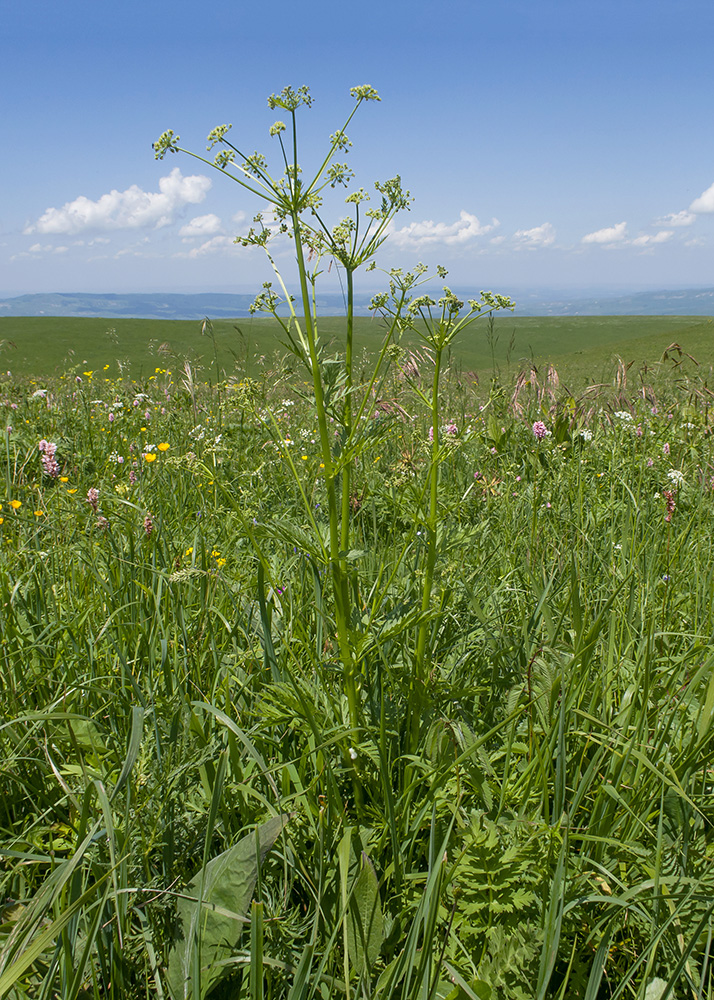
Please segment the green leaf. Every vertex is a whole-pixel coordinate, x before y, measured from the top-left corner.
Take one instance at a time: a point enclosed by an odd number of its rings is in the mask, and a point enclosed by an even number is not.
[[[238,843],[207,863],[204,870],[198,872],[178,904],[178,916],[181,936],[170,952],[167,979],[169,990],[174,1000],[202,1000],[225,970],[218,963],[231,955],[241,935],[261,864],[290,817],[282,815],[271,819],[241,839]],[[193,998],[191,980],[192,957],[199,937],[201,944],[201,975],[200,998]],[[203,877],[203,899],[197,898]]]
[[[379,896],[378,879],[371,860],[362,851],[360,862],[360,871],[353,886],[347,918],[347,939],[350,958],[352,965],[360,976],[371,969],[379,956],[383,937],[384,921]]]

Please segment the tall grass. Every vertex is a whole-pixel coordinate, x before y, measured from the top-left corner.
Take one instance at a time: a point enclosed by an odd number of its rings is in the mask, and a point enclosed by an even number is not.
[[[710,996],[713,660],[712,653],[712,497],[707,389],[657,376],[626,405],[621,385],[577,401],[532,373],[514,389],[494,385],[486,398],[447,369],[440,400],[449,428],[440,441],[437,548],[430,606],[423,608],[433,450],[430,355],[404,357],[362,421],[366,443],[352,472],[350,590],[360,614],[354,656],[359,665],[360,730],[352,726],[336,636],[335,607],[315,527],[327,534],[325,494],[312,401],[275,370],[261,383],[235,377],[219,391],[200,376],[160,371],[148,383],[57,381],[39,398],[30,384],[6,381],[1,394],[14,430],[5,437],[2,566],[2,993],[11,996],[172,996],[171,956],[185,944],[186,995],[345,996],[636,996],[668,984],[680,995]],[[283,819],[260,869],[247,847],[229,872],[236,911],[201,888],[201,872],[273,817]],[[229,912],[235,934],[219,954],[209,924],[187,945],[180,900],[197,895]],[[425,624],[429,651],[417,728],[411,729],[415,654]],[[37,442],[55,440],[62,476],[53,480],[43,470]],[[552,433],[538,445],[530,427],[542,418]],[[670,521],[664,489],[676,494]],[[97,511],[85,498],[98,488]]]
[[[0,996],[23,997],[410,998],[712,996],[712,720],[714,715],[711,394],[703,378],[663,361],[636,381],[623,364],[603,386],[575,398],[550,371],[525,370],[511,386],[495,376],[486,393],[449,366],[449,347],[460,329],[510,302],[486,292],[466,309],[446,287],[439,303],[416,293],[427,271],[392,272],[374,307],[383,316],[383,347],[362,364],[348,317],[342,354],[326,355],[312,294],[325,253],[339,259],[349,275],[368,259],[406,198],[397,179],[377,187],[383,201],[366,230],[345,222],[332,231],[303,222],[320,185],[346,176],[331,157],[349,141],[340,129],[313,181],[301,181],[295,149],[275,123],[286,175],[274,182],[262,158],[219,154],[218,169],[242,162],[241,182],[265,195],[294,241],[303,309],[282,322],[290,356],[257,376],[239,370],[223,381],[179,359],[140,382],[87,371],[43,388],[7,377],[0,392],[6,423],[0,557],[0,668],[4,694],[2,727]],[[292,117],[310,95],[289,90],[270,100]],[[266,283],[255,307],[276,314],[277,294]],[[248,241],[267,246],[271,230],[260,217]],[[164,133],[157,152],[178,149],[172,133]],[[409,332],[422,338],[420,351],[400,343]],[[356,88],[357,103],[376,97],[371,88]]]

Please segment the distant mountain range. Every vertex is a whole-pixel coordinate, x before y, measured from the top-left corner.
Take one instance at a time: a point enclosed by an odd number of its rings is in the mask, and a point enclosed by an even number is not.
[[[247,317],[254,296],[250,294],[205,293],[201,294],[150,293],[132,294],[53,293],[24,295],[0,300],[0,316],[44,316],[200,320],[207,316],[214,319]],[[714,288],[695,288],[640,292],[626,295],[580,297],[556,291],[535,292],[531,290],[511,293],[517,304],[515,313],[522,316],[625,315],[695,315],[714,316]],[[340,315],[346,310],[341,293],[325,293],[318,298],[318,304],[324,315]],[[367,314],[372,292],[356,296],[355,308],[358,314]],[[455,289],[463,298],[478,297],[478,290]]]

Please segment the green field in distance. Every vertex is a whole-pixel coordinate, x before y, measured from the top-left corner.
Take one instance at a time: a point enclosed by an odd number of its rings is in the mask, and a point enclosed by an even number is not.
[[[480,318],[455,344],[451,360],[465,370],[488,376],[495,365],[502,374],[518,371],[529,362],[554,364],[560,374],[575,383],[597,382],[619,356],[626,362],[657,362],[668,346],[676,342],[705,368],[714,364],[714,321],[706,317],[667,316],[515,317],[505,314],[495,319],[491,338],[487,318]],[[39,378],[80,370],[101,371],[108,364],[107,376],[117,376],[119,361],[136,379],[152,373],[156,367],[174,368],[187,360],[205,371],[205,379],[215,380],[216,367],[213,340],[201,334],[201,323],[195,321],[46,317],[0,317],[0,368]],[[278,324],[268,317],[216,321],[213,326],[219,370],[227,374],[255,370],[262,358],[270,360],[276,352],[285,353]],[[356,351],[371,354],[380,346],[384,328],[380,318],[357,317],[355,333]],[[338,351],[343,337],[344,318],[327,317],[320,320],[321,335],[332,351]],[[402,345],[418,348],[421,341],[415,337]]]

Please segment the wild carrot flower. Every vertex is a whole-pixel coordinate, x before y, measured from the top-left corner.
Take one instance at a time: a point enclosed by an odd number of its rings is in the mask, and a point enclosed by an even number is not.
[[[95,513],[97,512],[98,508],[99,490],[96,488],[90,488],[87,493],[86,500],[90,505]]]
[[[532,426],[532,431],[537,440],[541,440],[551,435],[551,433],[542,421],[535,421]]]

